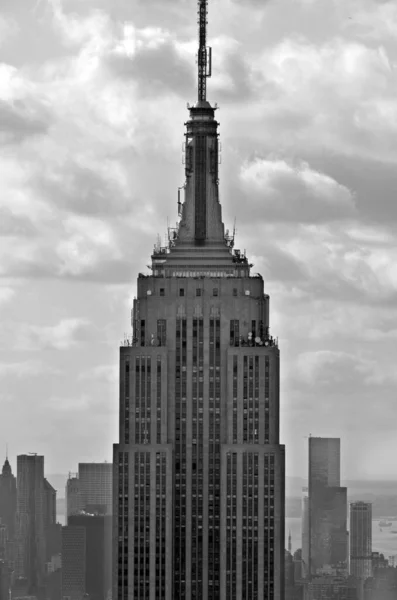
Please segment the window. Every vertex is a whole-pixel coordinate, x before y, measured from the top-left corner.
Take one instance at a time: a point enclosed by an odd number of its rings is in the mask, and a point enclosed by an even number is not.
[[[201,288],[197,288],[196,291],[196,296],[198,296],[198,297],[202,295],[202,290]]]
[[[233,296],[237,296],[238,295],[237,290],[237,288],[233,288]]]
[[[213,296],[218,296],[218,288],[213,288]]]
[[[180,288],[179,292],[179,296],[182,297],[186,294],[183,292],[185,292],[184,288]]]
[[[165,290],[164,288],[160,288],[160,296],[165,296]]]

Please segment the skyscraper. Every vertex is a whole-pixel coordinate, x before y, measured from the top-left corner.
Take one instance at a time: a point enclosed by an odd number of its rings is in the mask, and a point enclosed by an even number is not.
[[[44,492],[44,504],[43,508],[44,522],[45,529],[46,528],[56,523],[56,491],[45,477],[43,482]]]
[[[309,506],[308,487],[303,487],[302,490],[302,561],[301,559],[302,567],[302,577],[306,579],[309,575],[309,556],[310,552],[309,547],[310,546],[309,541],[310,532],[309,529]]]
[[[372,504],[363,502],[355,502],[350,504],[350,574],[360,579],[364,580],[372,576]]]
[[[68,517],[74,514],[78,514],[82,508],[82,503],[80,491],[80,482],[77,474],[73,475],[70,473],[67,481],[65,490],[66,508],[66,524],[68,524]]]
[[[107,528],[110,515],[102,515],[80,514],[70,516],[68,525],[72,527],[83,527],[85,530],[86,548],[85,563],[85,591],[89,596],[90,600],[105,600],[110,589],[110,570],[108,566],[110,555],[107,536]]]
[[[14,540],[15,528],[16,500],[16,479],[13,473],[7,456],[0,476],[0,515],[1,523],[7,527],[8,540]]]
[[[44,494],[44,457],[33,454],[28,455],[21,455],[17,457],[17,483],[16,554],[16,576],[27,580],[27,590],[29,595],[34,595],[39,598],[43,595],[45,559],[45,545],[44,512],[45,505]]]
[[[179,224],[169,231],[169,245],[153,249],[151,275],[139,275],[133,314],[133,337],[120,348],[120,443],[114,446],[114,506],[113,597],[119,600],[154,598],[161,600],[233,600],[261,598],[283,599],[284,527],[284,447],[279,442],[279,345],[269,332],[269,296],[265,294],[262,276],[250,274],[250,264],[244,253],[233,249],[235,237],[225,234],[218,194],[218,127],[214,109],[206,99],[206,80],[211,70],[211,51],[206,45],[207,0],[199,0],[198,102],[190,108],[190,117],[186,125],[184,203],[179,199]]]
[[[81,507],[83,510],[90,509],[90,507],[102,507],[103,513],[112,514],[112,483],[113,469],[111,463],[103,462],[105,463],[79,463],[78,468],[78,475]]]
[[[71,600],[82,600],[85,590],[86,564],[86,527],[74,526],[62,526],[62,565],[61,580],[62,598],[68,598]]]
[[[309,549],[309,573],[313,575],[330,569],[346,569],[348,557],[347,508],[347,489],[340,486],[340,438],[323,438],[309,437],[309,474],[308,503]]]

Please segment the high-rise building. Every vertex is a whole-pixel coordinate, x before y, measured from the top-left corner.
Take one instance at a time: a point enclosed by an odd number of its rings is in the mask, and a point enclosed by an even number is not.
[[[56,523],[56,491],[45,477],[43,482],[44,492],[44,504],[43,508],[44,520],[44,524],[45,528],[50,526]]]
[[[360,579],[364,580],[372,576],[372,504],[363,502],[355,502],[350,504],[350,574]]]
[[[323,438],[309,437],[309,472],[308,505],[309,551],[309,574],[314,575],[333,569],[346,570],[348,559],[347,502],[347,489],[340,486],[340,438]]]
[[[85,591],[89,596],[90,600],[106,600],[109,591],[111,587],[110,578],[110,561],[111,557],[107,534],[108,524],[111,519],[111,515],[100,515],[78,514],[69,517],[69,525],[73,527],[84,527],[86,532],[85,585]]]
[[[33,454],[21,455],[17,457],[17,504],[16,527],[16,577],[27,579],[27,587],[28,595],[34,595],[41,599],[43,593],[45,566],[45,539],[44,516],[45,499],[44,484],[44,457]]]
[[[7,562],[8,561],[0,560],[0,600],[10,600],[11,578],[11,570]]]
[[[105,463],[79,463],[78,468],[78,475],[80,495],[81,509],[90,511],[90,506],[95,513],[102,507],[101,511],[108,514],[112,514],[112,486],[113,468],[111,463],[103,462]]]
[[[309,575],[309,553],[310,555],[309,546],[309,506],[308,487],[303,487],[302,490],[302,557],[301,561],[302,567],[302,577],[306,579]]]
[[[66,485],[65,493],[66,507],[66,524],[68,524],[68,518],[70,515],[77,514],[82,510],[82,503],[80,491],[80,482],[77,474],[73,475],[70,472]]]
[[[269,296],[264,293],[264,283],[261,275],[250,275],[250,263],[244,253],[233,249],[234,237],[224,231],[218,193],[218,126],[214,109],[206,99],[206,79],[211,54],[206,45],[207,0],[199,0],[200,45],[198,57],[199,73],[198,103],[191,107],[186,133],[184,203],[179,202],[180,221],[176,228],[170,230],[168,247],[155,246],[150,275],[139,274],[133,313],[133,336],[120,348],[120,443],[114,446],[113,597],[119,600],[153,598],[160,600],[239,600],[243,598],[268,598],[282,600],[284,596],[284,449],[279,440],[279,343],[269,334]]]
[[[16,498],[16,479],[13,473],[7,456],[0,476],[0,522],[6,526],[8,539],[14,541],[15,531]]]
[[[340,487],[340,438],[323,438],[309,436],[309,495],[312,488],[320,487]]]
[[[62,597],[71,600],[82,600],[85,590],[86,566],[86,531],[85,527],[68,525],[62,528],[62,558],[61,581]]]

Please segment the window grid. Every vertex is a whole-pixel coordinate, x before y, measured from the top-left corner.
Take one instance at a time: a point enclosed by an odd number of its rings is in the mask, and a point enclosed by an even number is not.
[[[265,396],[264,400],[265,404],[264,408],[265,412],[264,421],[264,425],[265,435],[264,434],[265,441],[264,439],[265,444],[270,443],[270,429],[269,431],[270,424],[269,413],[270,409],[269,407],[270,397],[269,399],[270,391],[270,360],[269,356],[265,356],[265,384],[264,388]]]
[[[275,458],[273,454],[269,454],[264,456],[264,599],[272,598],[274,594],[274,527],[275,523],[274,514],[274,494],[275,472]]]
[[[203,557],[203,531],[202,526],[203,500],[203,396],[204,327],[203,319],[193,319],[192,346],[192,515],[191,528],[192,542],[191,575],[192,597],[199,599],[203,596],[202,579]]]
[[[161,378],[162,374],[161,363],[161,356],[157,355],[157,388],[156,393],[157,391],[156,416],[156,442],[161,444],[162,438],[161,434],[162,420],[162,400],[161,396],[162,392]]]
[[[233,346],[238,347],[240,344],[239,322],[239,320],[237,319],[233,319],[231,320],[230,321],[230,346]]]
[[[226,592],[228,600],[236,600],[237,596],[236,585],[237,557],[237,476],[237,453],[227,452],[227,487],[226,491],[227,497],[226,522]]]
[[[136,374],[135,419],[135,443],[147,444],[151,443],[151,357],[136,357]]]
[[[150,452],[135,452],[134,477],[134,579],[133,577],[134,596],[138,598],[149,598],[150,590],[150,501]]]
[[[161,600],[165,600],[166,578],[166,457],[164,452],[157,452],[156,455],[156,567],[156,599]]]
[[[233,355],[233,407],[232,430],[232,442],[237,444],[238,440],[238,357]]]
[[[174,519],[174,541],[175,545],[174,558],[174,590],[173,599],[180,600],[185,599],[186,584],[185,575],[186,563],[186,446],[186,411],[187,375],[186,371],[187,365],[187,322],[185,318],[179,318],[176,322],[176,362],[175,385],[175,492]]]
[[[128,534],[129,516],[128,505],[129,491],[128,452],[118,452],[118,481],[119,487],[118,492],[118,595],[120,599],[128,600]]]
[[[124,381],[125,389],[125,393],[124,412],[125,410],[124,419],[124,438],[125,444],[129,444],[130,428],[130,367],[129,358],[127,356],[125,366],[125,377]]]
[[[220,566],[219,558],[220,550],[220,416],[220,362],[221,358],[220,345],[220,318],[210,320],[209,340],[210,344],[209,351],[209,476],[208,534],[208,600],[216,600],[219,596],[220,590],[219,586],[220,576],[219,572]]]

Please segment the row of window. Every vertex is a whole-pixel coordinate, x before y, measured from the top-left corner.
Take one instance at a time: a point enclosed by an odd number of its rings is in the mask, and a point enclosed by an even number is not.
[[[203,295],[203,289],[201,288],[196,288],[196,296],[199,297]],[[180,288],[179,291],[179,296],[184,298],[185,294],[185,288]],[[218,296],[219,294],[219,288],[213,288],[213,292],[212,295],[214,296]],[[164,297],[165,295],[165,288],[160,288],[159,293],[160,296]],[[232,291],[233,296],[238,296],[238,292],[237,288],[233,288],[233,293]]]

